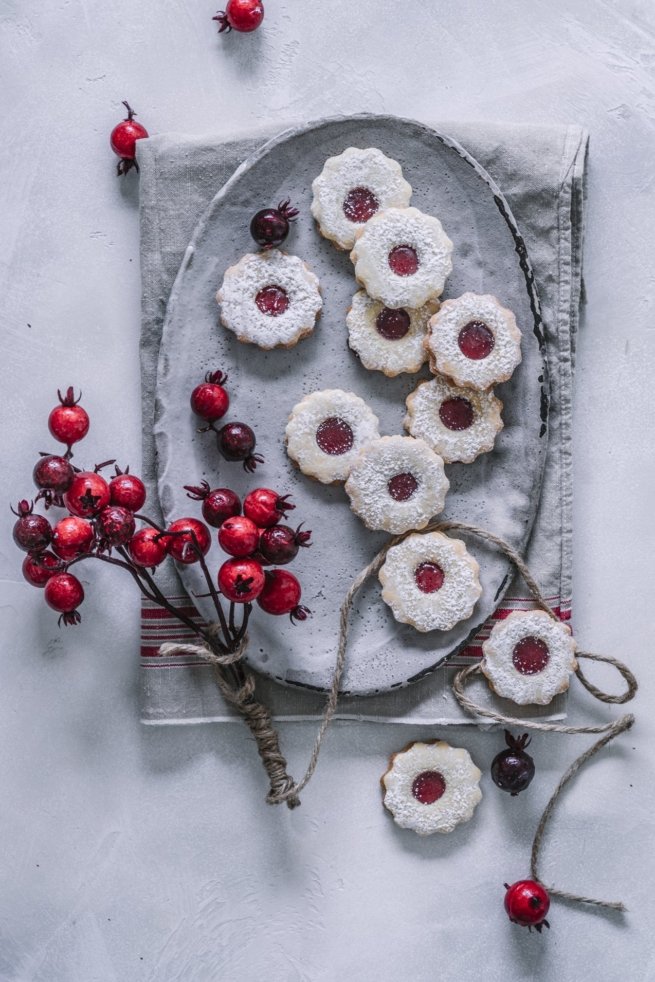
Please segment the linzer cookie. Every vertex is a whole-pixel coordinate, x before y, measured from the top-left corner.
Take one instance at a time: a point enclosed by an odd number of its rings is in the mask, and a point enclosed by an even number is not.
[[[379,579],[382,585],[382,598],[390,607],[397,621],[412,625],[417,631],[447,630],[470,616],[482,592],[479,580],[479,564],[469,553],[461,540],[451,538],[439,532],[410,535],[400,543],[391,547],[379,572]]]
[[[335,389],[313,392],[303,398],[292,410],[286,429],[286,442],[288,455],[306,475],[328,484],[346,480],[352,466],[361,450],[379,438],[378,420],[365,401],[353,393]]]
[[[495,693],[520,705],[547,705],[558,694],[569,688],[570,674],[578,668],[575,656],[576,644],[567,625],[556,621],[543,610],[513,611],[506,619],[496,624],[482,647],[483,655],[481,669]]]
[[[349,336],[349,346],[356,352],[365,368],[380,371],[390,377],[405,373],[417,373],[428,358],[424,343],[429,319],[439,308],[439,302],[434,300],[417,309],[394,309],[386,307],[381,301],[372,299],[364,290],[356,292],[346,319]]]
[[[491,390],[481,391],[452,384],[445,376],[437,375],[431,380],[420,384],[406,399],[407,413],[404,424],[410,434],[423,440],[448,463],[457,462],[470,463],[483,453],[492,450],[497,436],[503,426],[501,415],[502,403]]]
[[[301,258],[274,249],[257,254],[247,254],[225,272],[223,283],[216,296],[221,308],[221,320],[224,326],[235,333],[240,341],[254,344],[262,348],[291,347],[313,331],[322,303],[318,279]]]
[[[360,149],[348,148],[342,154],[327,159],[321,173],[312,183],[313,198],[311,210],[322,235],[342,249],[351,249],[354,243],[356,231],[380,210],[393,206],[404,207],[408,205],[412,194],[412,188],[403,176],[400,165],[375,148]]]
[[[389,767],[381,779],[384,795],[383,804],[400,827],[409,829],[420,835],[452,832],[457,825],[469,821],[482,797],[479,785],[481,772],[465,749],[452,747],[444,741],[424,742],[416,741],[391,757]]]
[[[452,244],[438,219],[412,208],[389,208],[376,214],[357,232],[351,258],[354,265],[356,278],[369,295],[391,308],[417,308],[439,297],[443,291],[446,279],[452,269]]]
[[[457,299],[445,301],[438,312],[430,319],[426,345],[432,372],[445,374],[458,385],[484,390],[509,379],[521,360],[521,335],[513,313],[502,306],[494,296],[466,293]]]
[[[443,460],[421,440],[400,436],[385,436],[363,448],[353,466],[345,486],[353,510],[370,530],[386,530],[396,535],[413,529],[425,528],[431,518],[443,510],[450,481],[445,477]]]

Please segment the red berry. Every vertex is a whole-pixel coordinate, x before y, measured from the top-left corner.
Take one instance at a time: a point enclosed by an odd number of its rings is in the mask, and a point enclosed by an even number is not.
[[[42,551],[49,545],[52,538],[52,527],[44,516],[37,514],[33,514],[33,504],[24,499],[18,503],[17,509],[12,508],[12,512],[19,517],[13,526],[13,538],[17,546],[24,551],[37,553]]]
[[[22,572],[25,579],[32,585],[40,588],[44,587],[50,578],[62,568],[62,563],[53,553],[46,551],[35,555],[29,555],[25,557],[22,566]]]
[[[95,540],[95,531],[90,522],[80,517],[67,517],[62,519],[55,525],[52,538],[52,547],[57,556],[64,560],[69,561],[87,553],[91,550]]]
[[[236,558],[226,561],[220,568],[218,574],[218,585],[221,593],[228,601],[240,603],[250,603],[259,596],[264,586],[264,572],[260,564],[252,558]]]
[[[262,555],[269,563],[276,565],[284,565],[292,561],[296,556],[300,547],[308,547],[310,543],[311,531],[301,531],[302,525],[295,531],[288,526],[280,525],[275,525],[264,530],[260,535],[259,548]]]
[[[541,884],[533,880],[520,880],[511,885],[505,884],[506,892],[504,901],[505,909],[511,921],[522,926],[534,927],[540,932],[544,926],[549,927],[546,917],[549,911],[550,901],[549,895]]]
[[[151,527],[145,527],[136,532],[129,544],[128,548],[132,561],[137,565],[143,567],[156,567],[168,556],[166,537],[157,530]]]
[[[81,583],[76,577],[68,573],[58,573],[51,577],[45,585],[45,600],[52,609],[59,611],[62,615],[58,620],[69,626],[80,622],[80,616],[76,609],[84,601],[84,591]]]
[[[297,578],[291,572],[281,569],[276,569],[266,573],[264,587],[258,598],[258,603],[265,612],[274,615],[289,614],[292,621],[296,620],[305,620],[310,612],[307,608],[300,605],[301,593],[301,587]]]
[[[237,422],[227,424],[220,429],[217,434],[217,445],[220,452],[227,461],[242,461],[245,470],[252,473],[259,463],[263,463],[263,457],[253,452],[256,445],[256,438],[254,432],[247,424]]]
[[[228,0],[225,11],[219,11],[212,19],[219,23],[219,33],[228,32],[233,29],[238,32],[248,33],[257,29],[264,18],[264,7],[260,0]]]
[[[116,476],[109,481],[110,499],[110,504],[120,506],[134,512],[140,511],[146,499],[146,489],[143,481],[139,478],[126,472],[121,474],[118,470]]]
[[[63,397],[58,389],[58,394],[61,404],[53,409],[49,415],[48,424],[50,432],[55,439],[62,443],[66,444],[69,449],[75,443],[82,439],[88,432],[90,423],[88,415],[75,399],[73,387],[69,387]]]
[[[64,493],[69,487],[75,474],[73,467],[65,457],[54,455],[48,455],[40,458],[33,470],[33,477],[35,484],[39,489],[51,491],[59,495]]]
[[[136,525],[134,515],[129,509],[116,505],[109,505],[101,511],[97,517],[97,522],[103,545],[109,547],[127,545],[135,533]]]
[[[230,402],[228,393],[224,386],[227,381],[227,376],[218,371],[213,373],[207,373],[204,382],[194,388],[190,400],[192,411],[210,424],[224,416],[228,409]]]
[[[115,154],[121,158],[117,168],[118,175],[127,174],[133,166],[138,173],[139,169],[136,159],[136,141],[148,137],[148,132],[140,123],[133,121],[136,115],[127,102],[123,102],[128,114],[125,119],[114,127],[110,136],[110,145]]]
[[[187,492],[187,496],[193,500],[202,500],[202,514],[206,522],[213,527],[219,528],[226,519],[241,513],[241,502],[239,498],[231,489],[219,488],[212,490],[206,481],[202,481],[199,486],[185,486],[184,488]]]
[[[280,202],[276,208],[268,208],[258,211],[251,220],[250,229],[251,235],[257,244],[264,250],[281,246],[286,239],[290,228],[290,222],[294,221],[298,214],[298,210],[290,206],[290,199]]]
[[[242,516],[234,516],[223,523],[218,532],[218,540],[221,547],[225,552],[235,557],[244,557],[251,556],[257,548],[259,540],[259,529],[249,518]]]
[[[74,476],[69,488],[64,497],[64,504],[71,514],[80,517],[92,517],[96,515],[110,503],[110,489],[106,480],[99,474],[95,472],[80,472]]]
[[[168,552],[178,561],[185,564],[193,564],[200,558],[194,544],[194,536],[197,545],[203,556],[208,552],[211,544],[211,539],[209,531],[203,523],[193,518],[182,518],[173,522],[166,531],[170,533],[187,533],[167,536],[166,547]]]
[[[267,488],[258,488],[248,493],[243,503],[244,514],[253,521],[261,528],[270,527],[276,525],[285,518],[288,511],[296,508],[289,500],[289,495],[281,496],[274,490]]]
[[[529,734],[525,734],[520,737],[514,737],[509,731],[505,730],[505,738],[508,749],[502,751],[496,755],[491,764],[491,775],[494,782],[499,788],[515,796],[528,787],[534,777],[535,771],[534,759],[524,750],[530,742]]]

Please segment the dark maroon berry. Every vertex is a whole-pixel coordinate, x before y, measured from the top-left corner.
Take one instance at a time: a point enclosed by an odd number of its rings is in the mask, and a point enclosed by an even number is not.
[[[33,477],[35,484],[39,489],[51,491],[58,495],[62,494],[67,491],[74,477],[74,469],[68,460],[62,456],[52,455],[43,455],[33,469]]]
[[[23,577],[32,585],[39,588],[43,588],[51,577],[56,573],[62,571],[64,565],[52,552],[44,551],[35,555],[29,554],[25,557],[22,566]]]
[[[241,513],[241,502],[238,496],[231,489],[219,488],[212,490],[206,481],[202,481],[199,486],[184,486],[188,497],[194,500],[202,500],[202,514],[206,522],[213,527],[219,528],[225,520]]]
[[[295,530],[287,526],[277,525],[265,529],[260,536],[259,545],[259,550],[268,563],[275,565],[286,565],[294,559],[301,547],[306,547],[310,546],[311,531],[302,531],[302,525]]]
[[[126,507],[111,504],[100,511],[97,517],[97,524],[102,545],[106,547],[114,547],[127,545],[134,535],[136,528],[134,513]]]
[[[13,527],[13,537],[17,546],[25,552],[36,553],[41,552],[49,545],[53,533],[51,525],[44,516],[33,513],[33,504],[25,500],[21,500],[18,504],[17,509],[10,509],[18,518]]]
[[[281,246],[287,238],[290,228],[290,224],[298,216],[298,210],[290,206],[290,202],[288,198],[286,201],[280,202],[276,208],[262,209],[255,214],[250,225],[250,233],[257,244],[264,250]]]
[[[501,751],[493,760],[491,766],[491,775],[494,782],[499,788],[515,796],[528,787],[535,774],[535,765],[533,759],[524,749],[530,744],[530,738],[527,733],[515,738],[509,731],[505,730],[505,738],[508,749]]]
[[[252,473],[258,464],[263,462],[263,456],[254,453],[256,445],[256,438],[252,429],[245,423],[235,422],[224,425],[217,433],[217,443],[219,451],[227,461],[242,461],[245,470]]]

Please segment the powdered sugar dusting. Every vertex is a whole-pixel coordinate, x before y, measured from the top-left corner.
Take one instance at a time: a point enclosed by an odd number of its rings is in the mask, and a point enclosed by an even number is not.
[[[322,306],[318,279],[301,258],[275,250],[270,250],[256,254],[247,254],[225,272],[223,283],[216,296],[217,301],[221,306],[221,320],[224,326],[235,333],[241,342],[254,343],[265,350],[280,346],[291,347],[312,331]],[[276,317],[261,311],[255,302],[259,291],[270,286],[278,286],[286,292],[289,302],[287,309]]]
[[[576,645],[568,626],[555,620],[543,610],[513,611],[506,619],[495,625],[489,637],[482,645],[483,655],[481,669],[495,693],[520,705],[547,705],[555,696],[569,687],[570,673],[576,670],[577,664],[575,657]],[[543,670],[535,674],[524,675],[515,668],[513,661],[514,648],[524,637],[535,637],[547,644],[549,659]]]
[[[350,221],[344,213],[343,204],[350,190],[361,187],[370,190],[377,200],[380,209],[392,207],[406,207],[411,200],[412,188],[404,178],[399,164],[376,148],[359,149],[350,147],[339,155],[327,159],[321,173],[312,183],[313,199],[311,207],[312,214],[318,223],[321,234],[332,241],[341,249],[351,249],[355,240],[355,234],[361,224]]]
[[[415,308],[423,306],[428,301],[439,297],[443,291],[446,279],[452,270],[452,243],[444,231],[439,219],[425,214],[416,208],[390,208],[375,215],[357,232],[351,259],[355,266],[355,276],[370,296],[380,300],[389,307],[396,308],[402,307]],[[416,251],[419,265],[414,275],[399,276],[389,267],[389,253],[397,246],[410,246]]]
[[[422,383],[406,398],[407,412],[404,424],[410,434],[423,440],[448,463],[457,462],[470,463],[482,453],[492,450],[497,435],[503,427],[501,413],[503,403],[490,391],[479,391],[471,388],[456,386],[444,376],[438,374],[431,380]],[[474,416],[472,424],[467,429],[453,430],[444,425],[439,415],[439,410],[443,402],[452,398],[464,398],[470,403]]]
[[[509,379],[521,360],[521,333],[512,312],[502,306],[496,297],[467,292],[457,299],[445,301],[438,312],[430,320],[426,344],[432,372],[446,374],[458,385],[484,390]],[[494,347],[486,358],[476,360],[466,357],[459,348],[458,340],[461,329],[472,321],[479,321],[485,324],[494,335]]]
[[[445,475],[443,460],[422,440],[400,436],[384,436],[361,451],[353,466],[345,486],[353,510],[370,529],[388,531],[394,534],[425,527],[432,518],[443,510],[449,482]],[[399,474],[412,474],[418,486],[407,500],[394,500],[389,491],[389,481]]]
[[[482,592],[479,580],[479,564],[468,552],[463,542],[438,532],[410,535],[400,543],[390,548],[379,573],[383,599],[389,606],[398,622],[410,624],[420,631],[448,630],[460,621],[469,618]],[[424,593],[418,588],[414,572],[421,563],[436,563],[444,573],[444,583],[436,593]]]

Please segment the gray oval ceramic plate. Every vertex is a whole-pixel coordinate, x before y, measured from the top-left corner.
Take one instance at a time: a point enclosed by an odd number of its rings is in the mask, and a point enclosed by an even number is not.
[[[155,434],[158,454],[160,500],[166,520],[200,511],[186,496],[182,486],[206,478],[212,486],[228,485],[240,493],[262,484],[292,495],[297,507],[290,517],[313,531],[314,547],[301,553],[293,567],[303,584],[303,601],[313,612],[312,620],[293,626],[287,617],[271,617],[254,607],[247,658],[253,668],[284,683],[326,688],[335,658],[340,603],[352,578],[380,548],[387,536],[366,530],[350,510],[342,486],[323,486],[299,474],[285,455],[283,436],[289,412],[304,393],[335,386],[364,396],[379,417],[383,434],[401,433],[406,397],[422,377],[408,374],[395,379],[364,369],[348,346],[345,315],[356,288],[350,259],[318,234],[310,214],[311,184],[327,158],[351,146],[375,146],[399,161],[414,190],[412,205],[439,217],[454,243],[454,268],[444,294],[453,298],[465,291],[493,293],[515,313],[523,334],[523,360],[510,382],[499,388],[505,425],[494,450],[471,464],[447,467],[451,485],[445,516],[486,527],[521,550],[529,535],[538,503],[546,445],[545,375],[537,300],[524,245],[505,199],[486,173],[460,146],[426,126],[399,118],[369,115],[325,120],[279,135],[250,157],[219,192],[197,227],[171,292],[164,329],[158,372]],[[248,232],[252,213],[288,197],[301,211],[285,249],[303,257],[320,278],[325,308],[314,334],[289,350],[266,351],[240,343],[220,325],[215,295],[225,269],[254,248]],[[448,632],[420,633],[396,622],[381,598],[377,578],[360,591],[353,614],[344,690],[362,696],[404,685],[429,672],[462,645],[497,605],[509,580],[506,559],[471,540],[468,545],[480,562],[483,594],[471,617]],[[266,463],[252,476],[219,458],[213,434],[198,434],[188,401],[191,389],[209,368],[228,372],[231,407],[228,418],[253,425]],[[198,566],[185,566],[179,572],[191,597],[207,592]],[[211,601],[193,599],[204,618],[213,619]],[[215,543],[209,557],[215,570],[224,557]]]

